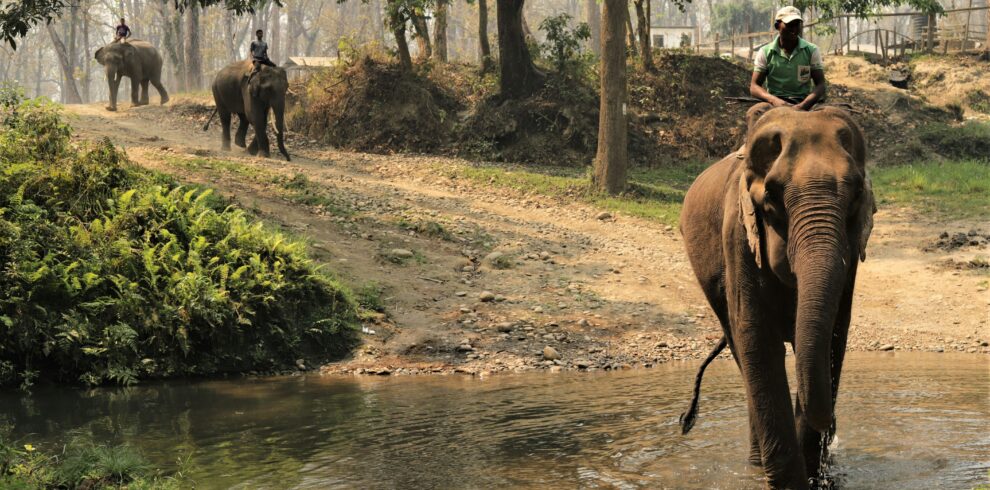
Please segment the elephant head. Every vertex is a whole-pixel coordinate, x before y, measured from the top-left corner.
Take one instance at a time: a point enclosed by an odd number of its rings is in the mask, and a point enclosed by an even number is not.
[[[118,89],[123,76],[127,76],[134,77],[133,68],[136,58],[136,48],[128,43],[112,43],[97,50],[95,54],[95,58],[105,69],[109,88],[110,104],[106,109],[111,110],[116,110],[116,101]]]
[[[832,423],[833,391],[830,376],[830,345],[841,297],[855,274],[856,259],[865,260],[866,245],[872,229],[875,207],[871,184],[865,168],[865,144],[861,129],[846,112],[832,107],[803,113],[786,107],[750,114],[746,148],[741,155],[746,167],[739,180],[740,220],[746,231],[748,244],[759,268],[766,268],[784,284],[797,289],[797,298],[794,340],[799,406],[810,426],[819,432],[825,433]]]

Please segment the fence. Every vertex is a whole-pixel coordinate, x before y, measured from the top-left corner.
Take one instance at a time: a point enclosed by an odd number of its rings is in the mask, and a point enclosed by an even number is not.
[[[877,27],[864,29],[851,34],[853,15],[845,14],[837,16],[825,24],[831,26],[833,34],[816,37],[811,29],[822,21],[815,21],[805,24],[805,34],[824,51],[838,54],[852,52],[871,52],[882,57],[885,62],[890,58],[910,52],[964,52],[975,49],[986,49],[987,32],[974,29],[971,13],[978,12],[985,15],[990,6],[969,7],[945,10],[940,26],[938,15],[919,12],[884,13],[871,16],[871,20],[895,17],[912,16],[920,26],[915,26],[914,32],[899,32],[897,28],[889,29]],[[756,50],[771,42],[777,33],[773,31],[764,31],[731,36],[723,39],[717,32],[711,42],[695,44],[695,52],[721,56],[725,55],[751,61]],[[953,17],[960,17],[965,13],[965,21],[949,21]]]

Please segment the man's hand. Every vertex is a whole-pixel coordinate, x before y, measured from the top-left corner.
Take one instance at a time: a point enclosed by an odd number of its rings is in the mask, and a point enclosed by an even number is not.
[[[781,107],[790,106],[792,105],[788,102],[784,100],[777,97],[771,97],[770,101],[769,99],[770,104],[774,107]],[[796,107],[798,106],[793,106]]]

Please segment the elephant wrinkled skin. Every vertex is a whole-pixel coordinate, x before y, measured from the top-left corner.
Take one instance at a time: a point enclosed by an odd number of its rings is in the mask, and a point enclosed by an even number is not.
[[[287,76],[284,68],[262,65],[257,73],[250,75],[254,64],[249,60],[232,63],[218,73],[212,87],[213,95],[222,126],[222,145],[224,150],[230,150],[230,130],[232,114],[237,114],[240,122],[235,139],[235,144],[244,148],[248,124],[255,127],[255,136],[248,148],[250,155],[260,154],[265,157],[271,156],[267,129],[269,111],[274,112],[277,144],[280,152],[290,161],[290,157],[284,145],[285,124],[284,117],[286,95],[288,88]]]
[[[131,101],[134,106],[145,105],[149,104],[148,84],[153,84],[159,93],[162,104],[168,103],[169,97],[166,90],[161,82],[161,77],[163,60],[157,50],[150,43],[140,40],[130,40],[126,42],[117,42],[109,44],[96,51],[95,58],[105,69],[109,87],[110,102],[106,109],[114,112],[117,108],[117,97],[119,85],[123,77],[131,78]]]
[[[846,344],[858,260],[865,260],[865,249],[873,224],[874,198],[865,166],[865,142],[861,129],[845,111],[829,107],[806,113],[786,107],[772,109],[763,104],[750,109],[746,146],[702,172],[687,192],[679,222],[691,265],[710,304],[719,319],[746,386],[750,431],[750,461],[763,467],[770,487],[803,489],[816,482],[834,430],[834,408]],[[792,344],[796,360],[797,398],[792,408],[785,368],[785,341]],[[693,415],[689,415],[685,433],[693,422]]]

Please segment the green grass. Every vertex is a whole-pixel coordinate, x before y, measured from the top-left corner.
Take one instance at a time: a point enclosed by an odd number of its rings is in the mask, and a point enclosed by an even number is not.
[[[537,194],[551,197],[576,199],[605,210],[641,217],[671,225],[676,225],[685,192],[699,172],[706,167],[708,163],[687,163],[646,169],[634,169],[630,172],[628,190],[620,196],[606,196],[590,191],[588,174],[583,169],[565,168],[555,168],[480,166],[462,167],[452,171],[452,176],[491,186],[513,189],[524,193]]]
[[[961,161],[938,163],[929,162],[898,166],[876,168],[871,174],[879,206],[888,205],[908,206],[923,212],[932,213],[944,219],[984,217],[990,215],[990,164],[978,161],[967,160]]]

